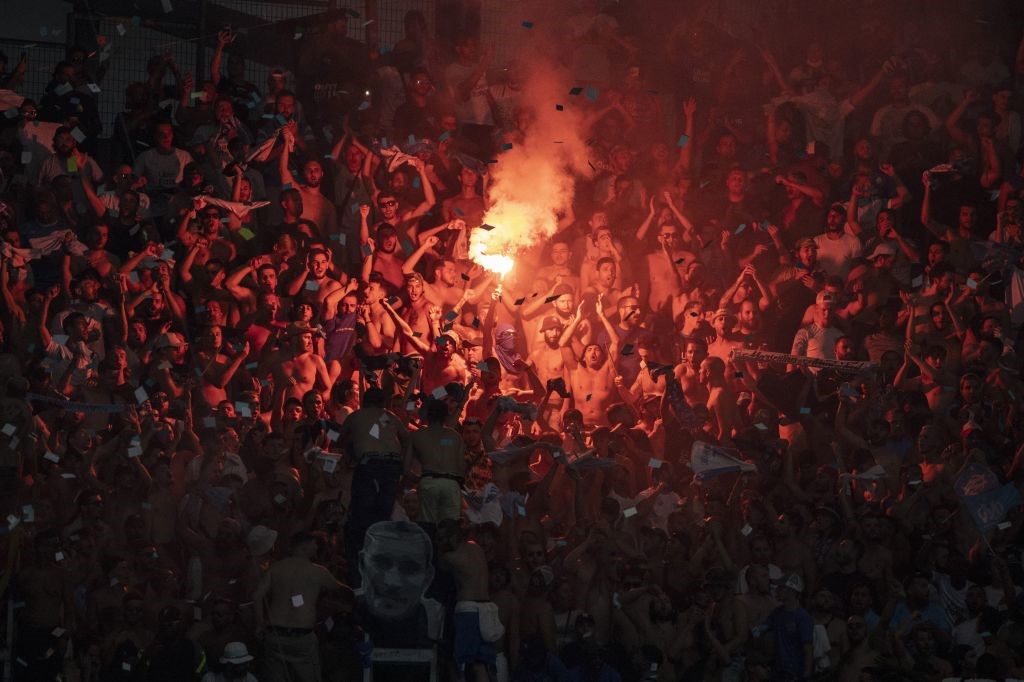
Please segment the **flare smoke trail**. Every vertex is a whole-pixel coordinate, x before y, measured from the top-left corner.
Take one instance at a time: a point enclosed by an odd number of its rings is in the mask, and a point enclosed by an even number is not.
[[[550,237],[556,230],[559,217],[568,211],[574,196],[574,174],[588,170],[579,99],[584,97],[568,95],[574,85],[554,63],[526,45],[521,51],[526,74],[520,105],[530,110],[534,120],[528,130],[523,144],[517,144],[499,156],[498,163],[490,166],[491,180],[489,192],[490,206],[483,221],[495,230],[474,229],[471,235],[470,246],[471,258],[486,268],[504,274],[517,253]],[[539,32],[530,38],[538,43],[548,38]]]

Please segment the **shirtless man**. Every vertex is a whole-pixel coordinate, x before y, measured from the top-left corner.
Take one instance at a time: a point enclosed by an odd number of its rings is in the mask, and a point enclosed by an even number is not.
[[[708,356],[708,348],[702,341],[691,339],[686,341],[682,355],[682,362],[675,368],[675,377],[679,381],[688,404],[692,407],[708,404],[709,392],[706,386],[700,381],[699,376],[701,365]]]
[[[352,569],[356,568],[356,555],[362,547],[366,530],[375,523],[389,519],[400,488],[400,480],[403,469],[403,458],[408,442],[408,429],[386,408],[387,394],[379,388],[370,388],[365,392],[362,407],[350,414],[342,425],[337,442],[350,444],[349,451],[357,464],[352,478],[350,516],[345,527],[345,544]]]
[[[444,308],[451,309],[455,307],[463,296],[465,290],[471,283],[466,281],[466,286],[462,287],[458,286],[460,279],[459,269],[454,261],[448,258],[440,258],[434,264],[434,282],[424,282],[425,290],[428,298]],[[407,275],[415,272],[414,268],[425,253],[439,243],[439,238],[436,234],[425,237],[419,248],[404,262],[402,272]],[[478,293],[477,300],[485,287],[481,283],[474,283],[473,289]],[[472,279],[474,275],[475,266],[468,275]],[[457,225],[446,229],[461,229]],[[453,221],[453,225],[462,221]],[[473,299],[472,303],[479,302]]]
[[[437,306],[431,306],[428,312],[431,334],[426,337],[416,334],[406,321],[402,319],[386,300],[382,305],[406,341],[424,356],[424,368],[421,380],[421,389],[427,393],[453,382],[464,384],[468,381],[469,373],[465,360],[457,351],[461,342],[454,331],[440,332],[441,312]]]
[[[452,572],[456,588],[456,598],[454,632],[454,659],[460,670],[460,677],[465,678],[466,666],[472,666],[474,680],[481,682],[488,679],[488,669],[494,667],[496,656],[494,640],[504,634],[497,605],[490,601],[487,559],[482,547],[466,537],[457,519],[445,519],[438,524],[437,535],[440,568]]]
[[[398,235],[400,241],[416,239],[419,220],[430,211],[436,203],[436,197],[426,169],[426,165],[419,157],[414,157],[408,163],[414,167],[419,175],[420,184],[423,190],[424,200],[411,210],[401,211],[398,199],[394,194],[384,190],[380,191],[376,194],[375,199],[382,220],[377,226],[377,230],[386,225],[392,227]]]
[[[315,310],[321,310],[326,297],[343,286],[344,282],[337,280],[330,276],[331,262],[331,253],[321,248],[315,248],[310,250],[306,260],[305,266],[289,284],[287,290],[287,295],[291,297],[300,296],[299,300],[312,304]]]
[[[565,357],[568,351],[559,344],[564,328],[556,316],[548,315],[544,319],[540,327],[540,332],[543,337],[543,344],[534,344],[534,348],[530,354],[529,361],[535,368],[541,384],[546,387],[550,381],[561,379],[567,389],[570,382],[566,372],[566,362]],[[548,407],[549,413],[546,418],[557,412],[561,412],[566,401],[558,392],[554,392],[549,395]]]
[[[242,314],[251,314],[257,307],[257,297],[262,294],[270,294],[277,295],[279,286],[278,269],[271,261],[271,257],[264,255],[253,259],[230,274],[224,281],[224,287],[239,305]],[[242,285],[241,282],[250,274],[257,285],[255,289]]]
[[[431,307],[438,305],[426,295],[425,282],[421,274],[415,273],[404,275],[405,289],[409,304],[402,312],[401,318],[406,321],[415,333],[425,336],[430,332],[430,323],[429,312]],[[413,346],[403,337],[401,343],[401,353],[406,354],[413,352]]]
[[[208,325],[197,339],[196,365],[201,371],[199,386],[199,397],[211,412],[223,401],[228,400],[227,387],[237,371],[249,354],[249,344],[247,340],[229,356],[220,351],[225,350],[222,327],[215,325]]]
[[[317,620],[317,603],[322,593],[348,591],[347,587],[335,579],[325,567],[311,562],[317,552],[317,544],[313,535],[301,531],[292,536],[290,544],[290,556],[273,563],[261,579],[254,593],[256,630],[264,633],[263,642],[265,646],[265,679],[272,680],[286,679],[296,682],[319,682],[321,676],[318,639],[314,631]]]
[[[712,326],[715,331],[716,336],[708,345],[708,354],[728,363],[733,349],[741,347],[742,343],[731,338],[730,331],[735,323],[735,318],[729,311],[723,308],[716,311],[712,319]]]
[[[658,311],[674,297],[681,293],[682,277],[679,268],[696,260],[696,255],[679,247],[678,227],[671,223],[666,223],[660,227],[658,238],[659,248],[646,256],[648,268],[650,289],[649,302],[651,311]]]
[[[736,395],[729,387],[725,377],[725,362],[719,358],[712,356],[707,358],[701,363],[698,377],[700,382],[708,389],[709,395],[707,403],[708,412],[711,419],[711,434],[721,443],[730,443],[735,431],[741,427]]]
[[[610,341],[607,352],[600,344],[590,343],[585,346],[582,357],[578,359],[570,353],[565,360],[570,380],[570,408],[579,409],[587,425],[608,426],[607,408],[619,398],[615,387],[614,380],[617,374],[612,358],[616,356],[618,348],[618,336],[610,322],[604,314],[604,307],[599,298],[596,304],[597,315],[606,331]],[[559,342],[561,347],[567,347],[580,321],[581,316],[577,315],[563,332]]]
[[[418,489],[422,521],[431,524],[439,524],[449,520],[459,522],[462,506],[462,487],[465,481],[465,445],[459,433],[445,425],[449,411],[447,401],[428,399],[426,407],[426,428],[419,429],[411,434],[411,450],[406,454],[404,470],[407,476],[411,474],[412,458],[418,460],[421,472]]]
[[[602,303],[610,307],[615,305],[620,298],[625,294],[619,283],[619,273],[617,261],[610,257],[602,257],[596,262],[592,279],[592,285],[587,291],[593,292]]]
[[[300,217],[315,224],[320,237],[325,239],[337,232],[337,219],[335,206],[319,189],[324,176],[323,166],[317,159],[310,158],[302,166],[303,183],[297,182],[289,169],[290,155],[295,145],[295,137],[288,126],[283,129],[285,142],[278,160],[282,187],[286,189],[290,186],[298,190],[302,200],[302,209]]]
[[[317,389],[322,392],[327,391],[331,386],[329,373],[323,359],[314,352],[313,330],[304,324],[293,324],[287,331],[287,346],[278,352],[268,354],[259,367],[260,377],[272,372],[274,380],[273,416],[280,420],[282,407],[285,400],[292,397],[300,400],[306,392]]]

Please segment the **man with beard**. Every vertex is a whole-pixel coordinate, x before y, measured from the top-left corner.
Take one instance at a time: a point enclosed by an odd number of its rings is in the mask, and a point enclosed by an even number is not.
[[[319,160],[310,158],[302,164],[302,182],[298,182],[294,177],[289,167],[291,155],[296,143],[294,133],[287,127],[283,129],[285,143],[278,161],[278,169],[281,177],[282,187],[286,189],[290,187],[297,189],[301,198],[302,209],[299,217],[314,224],[316,228],[315,232],[321,239],[325,239],[337,232],[336,208],[320,189],[324,174],[323,168]]]
[[[457,351],[460,346],[460,340],[454,331],[440,332],[441,309],[432,305],[428,314],[432,333],[427,337],[415,333],[407,322],[400,317],[387,301],[382,301],[383,308],[402,334],[404,339],[420,352],[424,358],[421,389],[428,394],[453,382],[464,384],[469,380],[469,374],[465,360]]]
[[[544,318],[540,328],[540,332],[543,338],[543,342],[535,345],[529,356],[529,363],[536,368],[536,372],[542,385],[547,386],[553,381],[562,380],[564,389],[568,384],[565,356],[568,351],[559,344],[564,327],[556,316],[549,315]],[[561,411],[565,399],[560,392],[553,392],[549,394],[548,409],[545,419],[549,420],[552,415]]]
[[[273,563],[262,577],[254,595],[257,631],[264,633],[265,671],[267,680],[287,679],[297,682],[318,682],[321,678],[318,640],[314,630],[317,620],[317,603],[323,592],[343,592],[346,587],[334,578],[326,568],[311,561],[317,555],[317,542],[312,534],[301,532],[291,537],[290,556]]]
[[[386,188],[376,193],[375,200],[381,219],[377,226],[378,230],[386,224],[394,228],[403,244],[402,248],[411,251],[410,247],[404,245],[404,241],[415,239],[417,235],[417,227],[420,219],[425,215],[430,212],[436,203],[436,198],[433,187],[428,176],[425,163],[419,157],[411,157],[407,163],[417,171],[424,197],[423,201],[411,209],[402,211],[400,207],[398,197]]]
[[[97,194],[88,173],[79,173],[82,189],[97,218],[108,225],[110,232],[108,249],[123,261],[127,260],[129,251],[137,252],[144,249],[148,240],[159,241],[159,235],[151,220],[143,217],[148,215],[150,203],[149,197],[135,188],[145,186],[145,181],[136,180],[129,165],[123,165],[116,169],[113,176],[114,187]],[[76,151],[76,162],[79,168],[83,168],[81,153]]]
[[[394,227],[389,223],[383,222],[378,226],[375,238],[370,239],[367,223],[370,207],[364,204],[360,208],[361,217],[360,242],[364,251],[364,268],[370,267],[374,273],[378,273],[387,284],[390,291],[396,291],[402,288],[405,281],[403,266],[405,259],[405,252],[399,249],[399,237]],[[371,257],[365,257],[366,251],[370,252]],[[364,279],[369,275],[364,272]]]
[[[314,306],[314,310],[321,310],[327,297],[342,287],[342,283],[330,276],[331,264],[331,254],[321,247],[309,250],[305,266],[289,284],[287,294],[291,297],[298,297],[302,300]]]
[[[614,330],[616,347],[622,351],[615,360],[615,368],[627,388],[633,385],[640,370],[640,354],[635,351],[642,340],[650,336],[649,332],[641,327],[640,302],[638,296],[634,295],[624,295],[617,300],[617,323],[611,328]],[[597,334],[597,343],[608,344],[612,339],[608,336],[611,332],[606,329]]]
[[[224,287],[231,295],[238,305],[242,314],[251,314],[258,308],[258,298],[269,295],[277,297],[279,288],[278,269],[272,264],[270,256],[259,256],[238,268],[227,277],[224,282]],[[255,289],[242,285],[242,280],[251,275],[256,285]],[[281,301],[277,300],[279,309]]]
[[[844,229],[846,212],[845,207],[839,203],[833,203],[829,210],[826,219],[826,232],[813,238],[817,249],[817,254],[821,269],[830,275],[835,275],[845,278],[850,271],[854,262],[862,254],[862,244],[858,238]]]
[[[454,307],[464,294],[463,290],[457,286],[460,280],[458,269],[455,262],[448,258],[440,258],[433,264],[434,282],[424,282],[427,298],[446,308]],[[402,270],[405,275],[413,274],[416,265],[426,252],[431,249],[439,243],[439,237],[435,235],[426,236],[419,248],[404,262]],[[449,226],[463,222],[460,220],[450,221]],[[480,287],[478,291],[484,291],[486,287]]]
[[[402,311],[401,317],[412,329],[414,334],[418,333],[422,336],[426,336],[430,330],[430,323],[429,312],[436,304],[427,297],[425,289],[425,281],[419,273],[414,272],[404,276],[405,292],[409,302],[408,306]],[[408,341],[403,338],[401,352],[407,354],[414,352],[414,348]]]
[[[706,405],[709,395],[709,391],[699,379],[699,373],[702,363],[708,356],[707,344],[698,339],[687,339],[685,343],[682,354],[682,361],[675,369],[675,378],[679,382],[687,402],[691,407],[702,406]]]
[[[62,126],[55,131],[52,143],[54,152],[44,160],[40,166],[37,181],[37,186],[49,186],[56,177],[66,175],[74,177],[82,175],[87,175],[92,182],[97,183],[102,179],[103,175],[102,171],[98,164],[90,157],[78,150],[76,141],[70,128]],[[75,199],[79,201],[84,198],[79,190]],[[79,159],[84,163],[79,165]]]

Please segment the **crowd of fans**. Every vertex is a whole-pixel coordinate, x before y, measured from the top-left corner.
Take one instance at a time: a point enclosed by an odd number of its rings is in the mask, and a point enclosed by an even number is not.
[[[992,26],[891,22],[878,2],[854,4],[883,14],[852,42],[835,38],[837,26],[773,48],[690,21],[673,32],[671,59],[616,18],[627,3],[582,3],[557,28],[557,67],[572,75],[559,102],[531,99],[532,60],[498,64],[468,31],[435,41],[418,12],[406,15],[406,39],[384,50],[346,36],[352,12],[333,12],[303,37],[294,69],[274,68],[265,84],[249,83],[235,32],[220,30],[209,74],[182,74],[170,56],[154,56],[124,94],[124,111],[110,122],[97,115],[104,49],[71,48],[43,93],[21,88],[29,61],[0,60],[0,94],[11,106],[0,119],[0,377],[0,481],[14,680],[277,681],[412,679],[432,662],[438,678],[485,680],[928,680],[1024,677],[1024,573],[1017,489],[1024,483],[1021,360],[1024,313],[1024,173],[1021,118],[1024,50]],[[468,259],[469,234],[483,223],[506,150],[531,139],[539,108],[574,115],[591,162],[549,240],[526,245],[504,280]],[[975,470],[1010,492],[992,518],[967,503],[979,490]],[[672,73],[653,88],[653,61]]]

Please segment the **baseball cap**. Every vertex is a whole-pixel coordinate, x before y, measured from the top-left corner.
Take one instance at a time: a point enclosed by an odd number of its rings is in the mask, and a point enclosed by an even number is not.
[[[805,246],[817,246],[816,241],[809,237],[798,240],[794,248],[799,249]]]
[[[728,310],[724,308],[720,308],[713,314],[712,321],[722,317],[728,318],[732,316]]]
[[[563,325],[560,322],[557,317],[553,316],[548,316],[544,318],[544,319],[540,328],[540,332],[545,332],[551,329],[556,329],[560,330],[563,329]]]
[[[555,286],[552,291],[552,295],[557,296],[574,293],[573,289],[569,284],[562,283]]]
[[[223,655],[219,658],[221,664],[239,664],[252,661],[254,658],[249,652],[245,644],[241,642],[229,642],[224,646]]]
[[[799,575],[794,573],[786,576],[777,584],[781,587],[785,587],[793,590],[798,593],[802,593],[804,589],[804,584],[802,579]]]
[[[887,244],[881,243],[876,246],[868,257],[868,260],[872,260],[880,256],[895,256],[896,252],[895,249]]]
[[[183,337],[177,333],[172,332],[159,335],[154,342],[154,349],[160,349],[170,347],[178,348],[184,346],[186,343]]]
[[[816,305],[832,304],[835,303],[835,299],[833,295],[829,292],[823,290],[818,293],[816,297]]]

